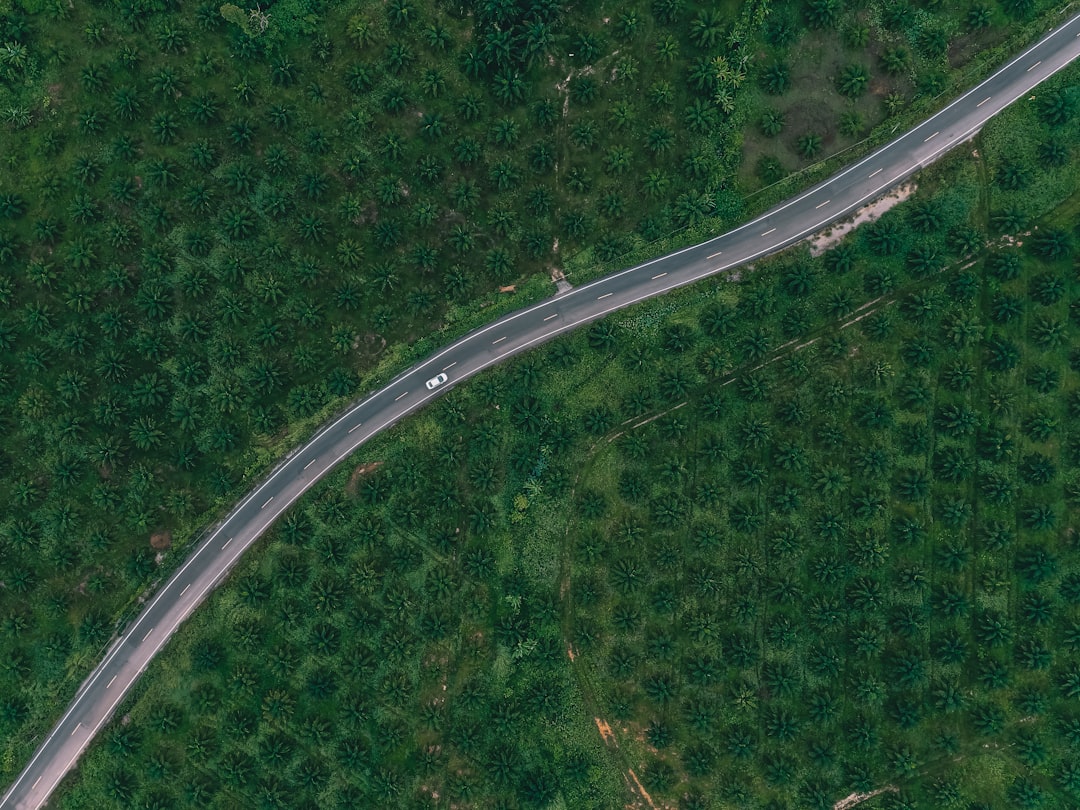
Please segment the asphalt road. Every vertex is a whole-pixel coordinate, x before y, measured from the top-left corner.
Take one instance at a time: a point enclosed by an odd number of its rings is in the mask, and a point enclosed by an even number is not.
[[[795,243],[877,197],[977,131],[985,121],[1080,55],[1080,19],[1077,15],[928,120],[853,165],[741,227],[706,242],[591,282],[505,317],[472,332],[413,367],[324,427],[306,444],[291,454],[206,537],[109,649],[100,665],[90,674],[60,720],[0,802],[0,810],[30,810],[41,807],[167,640],[279,515],[365,441],[479,371],[613,311],[742,264]],[[430,391],[424,382],[444,371],[449,381]]]

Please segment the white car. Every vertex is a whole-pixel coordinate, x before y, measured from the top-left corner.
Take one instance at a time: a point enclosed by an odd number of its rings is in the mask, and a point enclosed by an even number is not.
[[[445,383],[448,378],[445,373],[442,373],[428,380],[425,384],[428,390],[432,390]]]

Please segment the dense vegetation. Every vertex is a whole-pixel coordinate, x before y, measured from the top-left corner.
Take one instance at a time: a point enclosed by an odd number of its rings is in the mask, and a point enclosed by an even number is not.
[[[555,3],[425,6],[410,2],[338,6],[284,0],[270,7],[267,27],[214,4],[0,2],[0,108],[6,113],[0,195],[0,409],[6,439],[0,457],[0,565],[3,659],[11,662],[3,686],[4,744],[23,747],[49,725],[125,609],[177,554],[160,561],[148,542],[187,544],[309,426],[354,394],[388,342],[393,347],[434,331],[450,303],[483,299],[499,285],[548,271],[561,254],[587,242],[611,259],[633,227],[655,235],[705,213],[708,193],[735,164],[734,136],[704,88],[687,81],[685,62],[719,51],[717,36],[691,38],[698,11],[674,4],[662,23],[644,5],[623,7],[613,22],[593,8],[565,8]],[[667,101],[647,104],[637,92],[641,82],[658,85]],[[710,30],[728,30],[735,18],[710,12]],[[5,779],[22,759],[7,749],[0,771]],[[675,43],[660,55],[655,40]]]
[[[1075,524],[1080,464],[1076,433],[1078,388],[1075,195],[1018,245],[1009,237],[1075,189],[1073,70],[985,132],[973,149],[922,175],[920,194],[816,259],[800,247],[736,280],[714,280],[615,316],[458,388],[360,453],[364,467],[340,471],[294,511],[171,645],[59,799],[61,807],[197,806],[622,807],[628,791],[679,807],[827,807],[852,792],[891,787],[867,807],[1070,807],[1079,799],[1080,553]],[[1062,167],[1041,162],[1055,140],[1066,144]],[[1028,184],[1011,183],[1012,166]]]
[[[913,100],[931,98],[971,83],[973,60],[1005,42],[1009,29],[1030,18],[1039,10],[1033,2],[976,3],[838,2],[831,0],[815,0],[804,4],[776,5],[765,25],[746,108],[747,129],[740,177],[746,187],[768,184],[857,143],[875,127],[904,110]]]
[[[1080,676],[1080,544],[1076,531],[1077,475],[1075,318],[1069,316],[1077,289],[1072,254],[1044,261],[1061,232],[1052,229],[1033,243],[1043,262],[1007,250],[860,311],[861,320],[777,359],[641,429],[631,429],[595,457],[578,494],[571,594],[572,642],[598,705],[652,795],[715,797],[721,806],[827,808],[845,795],[893,785],[902,789],[880,802],[887,807],[1073,806],[1080,793],[1077,770]],[[736,343],[742,364],[761,364],[777,338],[755,328]],[[704,318],[667,327],[673,341],[713,327],[714,309]],[[932,199],[915,204],[904,217],[915,227]],[[876,285],[881,263],[853,273]],[[909,273],[919,277],[922,253],[911,253]]]

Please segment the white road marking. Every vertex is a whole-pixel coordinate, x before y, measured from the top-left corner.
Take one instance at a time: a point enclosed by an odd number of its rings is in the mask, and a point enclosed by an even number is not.
[[[719,251],[707,257],[707,259],[710,259],[720,255],[722,255],[722,251]]]
[[[1042,61],[1043,60],[1039,60],[1028,68],[1026,72],[1029,72],[1040,65]]]
[[[317,460],[317,458],[313,458],[312,460],[308,462],[308,464],[304,466],[303,470],[305,470],[305,471],[313,465]]]
[[[406,391],[401,394],[397,397],[396,397],[394,401],[396,402],[403,398],[404,397],[410,392]]]
[[[597,297],[597,300],[601,300],[610,296],[614,294],[611,292],[609,292],[604,294]]]
[[[772,233],[777,229],[774,227],[761,234],[762,237],[766,236]]]
[[[273,499],[274,496],[270,496],[267,500],[260,508],[260,509],[264,509]],[[231,537],[230,540],[232,539]]]
[[[937,136],[940,132],[936,131],[934,133],[929,136],[925,139],[924,138],[924,143],[927,142]]]
[[[81,723],[80,721],[72,732],[70,736],[74,736],[74,735],[81,727]]]
[[[39,776],[32,786],[32,790],[36,789],[37,786],[40,782],[42,778],[43,777]]]
[[[346,432],[350,434],[354,431],[360,427],[361,427],[362,423],[358,423],[358,424],[354,426]]]
[[[869,175],[870,178],[872,178],[878,174],[884,169],[880,168],[879,168]]]
[[[492,345],[498,344],[500,342],[506,339],[507,337],[508,336],[503,336],[493,341],[492,340]]]
[[[816,206],[815,205],[815,210],[819,209],[823,207],[831,202],[831,200],[827,200]]]
[[[181,593],[182,597],[187,591],[190,587],[190,582],[189,584],[185,586]]]
[[[457,360],[442,369],[443,372],[447,371],[455,365],[457,364]]]
[[[980,107],[992,98],[993,97],[987,97],[981,101],[975,106]]]
[[[234,538],[230,537],[222,546],[221,549],[223,550],[231,543]],[[265,508],[265,503],[264,506]]]
[[[558,313],[554,313],[542,319],[545,321],[545,322],[554,318],[558,317]]]
[[[653,276],[651,280],[655,280],[663,277],[667,275],[667,272],[663,272]],[[707,258],[711,258],[713,257],[709,257]]]
[[[151,628],[146,634],[143,639],[143,641],[146,641],[151,634],[153,633],[154,629],[155,628]]]
[[[114,675],[107,685],[106,687],[107,689],[111,687],[112,683],[116,680],[117,675]]]

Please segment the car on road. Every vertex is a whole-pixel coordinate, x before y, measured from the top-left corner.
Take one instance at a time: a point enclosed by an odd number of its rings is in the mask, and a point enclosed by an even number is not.
[[[445,373],[441,373],[430,379],[425,383],[428,390],[432,390],[445,383],[448,378]]]

